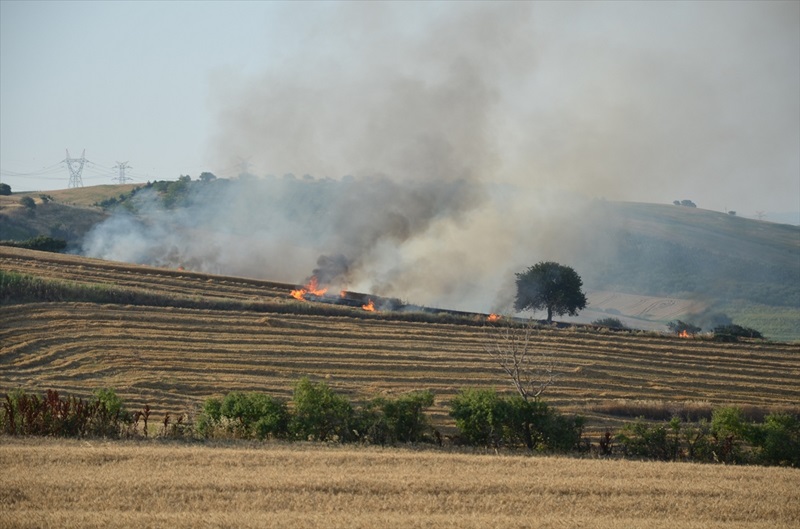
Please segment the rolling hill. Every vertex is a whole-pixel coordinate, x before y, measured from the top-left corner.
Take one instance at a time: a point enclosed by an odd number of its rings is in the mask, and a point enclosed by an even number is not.
[[[288,397],[294,382],[305,375],[325,382],[356,400],[431,388],[437,396],[432,416],[440,429],[452,424],[446,412],[450,399],[462,388],[493,388],[508,392],[512,386],[484,350],[496,338],[484,315],[454,317],[388,311],[368,312],[359,307],[336,306],[293,299],[291,285],[0,247],[0,300],[0,391],[53,389],[84,397],[99,387],[113,387],[133,407],[150,404],[156,412],[193,413],[204,399],[234,390],[263,392]],[[586,414],[593,430],[616,426],[629,418],[614,411],[642,406],[666,410],[724,404],[734,404],[756,409],[795,409],[800,399],[800,352],[797,345],[759,341],[720,343],[698,337],[688,339],[652,332],[615,333],[591,327],[542,327],[533,330],[534,346],[557,359],[561,376],[545,397],[557,407]],[[32,294],[29,301],[19,301],[19,278],[26,278]]]
[[[587,323],[600,318],[617,317],[630,327],[649,330],[664,329],[666,323],[680,318],[709,330],[718,325],[732,322],[759,330],[768,338],[787,341],[800,340],[800,227],[748,219],[729,214],[681,206],[601,201],[592,201],[581,213],[582,223],[557,227],[559,246],[573,249],[562,254],[580,273],[589,297],[589,307],[575,321]],[[223,228],[212,238],[214,226],[194,227],[192,215],[203,216],[210,204],[220,200],[237,185],[223,179],[206,184],[199,182],[159,183],[151,188],[161,195],[159,220],[148,220],[154,208],[137,208],[135,201],[127,203],[143,220],[136,237],[159,237],[152,228],[163,222],[165,212],[189,218],[178,224],[180,238],[164,243],[153,256],[127,251],[119,257],[143,263],[233,274],[220,262],[210,267],[199,265],[205,258],[224,256],[223,241],[249,248],[259,245],[259,239],[248,240],[249,233]],[[107,200],[130,201],[132,186],[99,186],[48,192],[52,199],[44,203],[38,193],[28,194],[38,202],[34,212],[18,203],[23,194],[0,198],[0,239],[26,239],[40,234],[66,239],[72,252],[81,253],[86,232],[108,219],[111,212],[93,205]],[[341,184],[330,181],[292,180],[287,194],[306,208],[289,212],[296,217],[307,209],[319,211],[328,195]],[[213,240],[198,258],[189,256],[179,248],[182,238],[201,240],[207,237]],[[246,267],[255,279],[275,279],[251,266]],[[297,253],[305,250],[282,244],[280,251]],[[143,241],[133,238],[123,247],[136,249]],[[311,270],[299,270],[295,280],[299,281]],[[261,210],[276,206],[265,204]],[[256,253],[254,260],[265,256]]]

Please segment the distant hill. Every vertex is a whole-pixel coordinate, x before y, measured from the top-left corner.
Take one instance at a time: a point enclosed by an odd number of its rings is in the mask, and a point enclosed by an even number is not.
[[[584,214],[587,220],[571,232],[559,236],[581,250],[572,258],[588,292],[590,304],[580,316],[581,322],[606,317],[618,317],[630,326],[648,329],[662,328],[666,322],[678,319],[692,322],[706,329],[732,321],[762,331],[769,339],[800,340],[800,227],[744,218],[724,213],[683,206],[603,201],[595,201]],[[94,204],[117,204],[126,202],[135,186],[97,186],[40,193],[22,193],[0,198],[0,239],[20,240],[42,235],[66,239],[73,250],[80,247],[81,239],[93,226],[107,218],[110,212]],[[161,195],[166,207],[180,207],[187,191],[201,182],[154,183],[152,189]],[[24,207],[19,201],[24,196],[30,196],[37,202],[34,209]],[[226,188],[226,181],[219,181],[214,189]],[[299,181],[291,184],[301,188],[306,184]]]

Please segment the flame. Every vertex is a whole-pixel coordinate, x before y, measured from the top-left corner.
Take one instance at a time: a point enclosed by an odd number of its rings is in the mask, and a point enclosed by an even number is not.
[[[298,300],[305,300],[305,294],[311,294],[317,296],[323,296],[327,292],[328,288],[319,288],[318,281],[316,277],[312,277],[309,281],[307,285],[302,288],[296,290],[292,290],[290,294],[292,297]]]
[[[376,310],[374,306],[374,302],[371,298],[368,303],[364,305],[362,305],[362,309],[366,311],[370,311],[373,312]]]
[[[493,313],[489,315],[488,314],[487,321],[491,322],[495,322],[499,320],[500,320],[501,316],[497,314]]]
[[[687,331],[685,328],[679,335],[682,338],[690,338],[691,336]]]

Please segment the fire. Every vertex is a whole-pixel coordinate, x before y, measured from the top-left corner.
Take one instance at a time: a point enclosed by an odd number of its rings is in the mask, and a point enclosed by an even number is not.
[[[371,298],[368,303],[364,305],[362,305],[362,309],[366,311],[370,311],[373,312],[376,310],[374,306],[374,302]]]
[[[684,329],[679,335],[682,338],[689,338],[692,336],[687,332],[688,331]]]
[[[300,300],[305,300],[305,294],[311,294],[317,296],[323,296],[327,292],[328,288],[319,288],[318,281],[316,277],[312,277],[309,281],[307,285],[302,288],[296,290],[292,290],[290,294],[294,298]]]
[[[501,319],[500,315],[493,313],[489,315],[488,314],[487,321],[491,322],[495,322]]]

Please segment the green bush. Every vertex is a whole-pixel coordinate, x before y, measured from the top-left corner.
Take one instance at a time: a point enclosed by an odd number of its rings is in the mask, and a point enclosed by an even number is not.
[[[289,412],[285,402],[270,396],[254,392],[230,392],[223,399],[209,398],[204,402],[202,411],[197,418],[195,425],[195,430],[201,437],[212,437],[218,435],[224,435],[243,439],[256,438],[262,440],[268,438],[283,438],[288,434]]]
[[[433,431],[428,417],[424,412],[425,408],[432,406],[434,402],[434,394],[429,391],[417,391],[392,399],[379,398],[372,401],[356,412],[355,426],[359,439],[363,442],[378,444],[411,443],[426,442],[431,440],[430,435]]]
[[[800,418],[787,414],[770,414],[765,418],[764,423],[757,427],[756,444],[759,449],[758,461],[770,465],[780,465],[800,467]]]
[[[480,446],[497,448],[502,445],[512,447],[523,446],[530,450],[568,451],[578,448],[581,443],[584,420],[578,416],[565,416],[552,409],[542,400],[526,400],[517,395],[505,398],[501,397],[493,390],[467,390],[461,391],[452,402],[450,414],[455,420],[461,436],[467,443]]]
[[[453,400],[451,404],[450,416],[454,418],[461,435],[468,444],[487,447],[498,447],[503,439],[507,409],[506,402],[493,390],[463,389]]]
[[[294,438],[302,440],[327,441],[336,441],[345,442],[353,440],[356,436],[354,428],[356,424],[354,411],[350,403],[343,397],[336,394],[324,383],[315,383],[304,377],[295,385],[293,399],[293,413],[289,423],[289,431]]]
[[[617,440],[622,448],[623,454],[651,459],[666,461],[677,460],[680,455],[680,436],[681,424],[680,419],[674,418],[667,424],[649,424],[643,418],[624,426],[621,433],[617,435]]]

